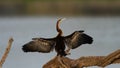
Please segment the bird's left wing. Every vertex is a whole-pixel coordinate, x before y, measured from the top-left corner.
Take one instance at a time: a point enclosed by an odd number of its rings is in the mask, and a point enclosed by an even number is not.
[[[74,49],[83,44],[91,44],[93,41],[92,37],[91,37],[88,35],[82,32],[85,32],[83,31],[75,31],[75,32],[68,36],[64,37],[64,40],[66,44],[68,47],[68,48],[73,49]]]
[[[54,47],[56,43],[55,42],[54,38],[52,39],[38,38],[32,38],[32,41],[31,41],[24,45],[23,46],[22,50],[25,52],[37,52],[48,53],[53,50]]]

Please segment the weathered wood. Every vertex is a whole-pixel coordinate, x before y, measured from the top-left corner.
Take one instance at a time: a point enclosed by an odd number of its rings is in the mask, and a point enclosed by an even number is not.
[[[1,60],[0,61],[0,68],[2,68],[3,64],[5,61],[10,51],[12,45],[13,39],[14,38],[10,38],[8,42],[7,48],[6,49],[3,55]]]
[[[120,63],[120,49],[110,54],[104,58],[101,62],[102,63],[97,64],[99,65],[103,67],[104,67],[110,64],[116,63]]]
[[[80,68],[92,66],[97,66],[104,67],[109,65],[112,64],[120,63],[120,49],[112,53],[107,56],[94,56],[80,57],[81,58],[74,60],[76,59],[71,59],[67,57],[57,57],[57,56],[44,65],[43,68]]]

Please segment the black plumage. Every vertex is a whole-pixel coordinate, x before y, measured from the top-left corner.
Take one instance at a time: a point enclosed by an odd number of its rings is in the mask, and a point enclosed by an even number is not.
[[[59,19],[57,22],[56,28],[58,33],[58,35],[54,38],[47,39],[43,38],[32,38],[32,41],[31,41],[24,45],[22,49],[23,49],[24,52],[37,52],[48,53],[52,51],[54,48],[57,53],[57,55],[64,56],[68,55],[67,54],[65,50],[65,49],[67,45],[68,49],[74,49],[78,47],[83,44],[91,44],[93,41],[92,37],[88,36],[90,35],[85,34],[83,30],[79,31],[76,31],[70,35],[66,36],[62,36],[62,34],[63,34],[61,29],[59,27],[60,22],[64,19]]]

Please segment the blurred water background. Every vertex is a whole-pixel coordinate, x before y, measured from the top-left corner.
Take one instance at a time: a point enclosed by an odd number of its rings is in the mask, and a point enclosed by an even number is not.
[[[78,58],[82,56],[104,56],[120,48],[120,39],[119,41],[120,35],[120,1],[118,0],[68,0],[38,0],[40,1],[36,0],[35,1],[31,0],[1,0],[0,3],[0,58],[1,58],[3,54],[7,44],[9,37],[13,36],[14,40],[13,44],[9,55],[4,65],[3,64],[3,68],[42,68],[43,65],[56,55],[54,51],[50,53],[46,54],[40,53],[25,53],[21,50],[22,46],[23,45],[31,40],[31,38],[36,37],[41,37],[48,38],[55,37],[57,34],[55,24],[56,26],[56,21],[60,18],[68,18],[61,24],[61,28],[63,31],[65,36],[68,35],[77,30],[85,30],[85,34],[86,33],[94,38],[94,41],[92,45],[84,45],[76,49],[71,51],[71,55],[67,56],[74,59]],[[107,68],[119,68],[120,66],[119,64],[114,64],[106,67]],[[99,68],[97,67],[90,67],[93,68]]]

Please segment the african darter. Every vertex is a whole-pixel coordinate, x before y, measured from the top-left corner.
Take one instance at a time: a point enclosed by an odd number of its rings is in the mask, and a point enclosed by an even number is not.
[[[47,39],[45,38],[32,38],[32,41],[31,41],[24,45],[22,49],[23,49],[24,52],[37,52],[48,53],[52,51],[54,48],[57,53],[57,56],[66,56],[70,50],[70,49],[74,49],[78,47],[83,44],[91,44],[93,41],[92,37],[88,36],[87,34],[83,33],[84,31],[83,30],[77,31],[76,31],[70,35],[66,36],[62,36],[63,34],[62,30],[59,28],[59,26],[62,20],[65,20],[63,19],[59,19],[57,22],[56,27],[56,31],[57,29],[58,35],[56,37]],[[66,45],[68,49],[65,51]]]

